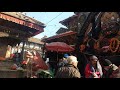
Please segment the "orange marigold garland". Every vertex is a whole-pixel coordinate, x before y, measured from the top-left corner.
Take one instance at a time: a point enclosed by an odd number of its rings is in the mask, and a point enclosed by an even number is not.
[[[114,53],[118,51],[119,45],[119,40],[116,38],[112,38],[110,41],[110,45],[109,48],[110,46],[110,51]]]

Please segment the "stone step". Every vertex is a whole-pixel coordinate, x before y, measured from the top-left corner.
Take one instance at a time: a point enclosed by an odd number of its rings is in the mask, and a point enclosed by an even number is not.
[[[14,63],[14,61],[10,60],[3,60],[5,61],[0,61],[0,78],[22,78],[26,76],[26,70],[20,71],[22,70],[12,70],[10,69],[11,67]]]
[[[6,61],[0,61],[0,69],[10,69],[10,67],[15,63],[13,61],[9,61],[5,60]]]
[[[0,69],[0,78],[24,78],[26,75],[26,71],[13,70],[7,69]]]

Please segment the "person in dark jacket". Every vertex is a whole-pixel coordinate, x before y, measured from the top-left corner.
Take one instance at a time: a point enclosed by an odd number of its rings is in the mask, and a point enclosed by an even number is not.
[[[105,59],[104,69],[104,73],[103,78],[112,78],[114,76],[114,72],[118,71],[119,68],[109,60],[107,59]]]
[[[74,56],[69,56],[67,59],[67,64],[64,66],[59,68],[55,76],[55,78],[81,78],[80,72],[79,71],[77,67],[78,62],[76,57]]]

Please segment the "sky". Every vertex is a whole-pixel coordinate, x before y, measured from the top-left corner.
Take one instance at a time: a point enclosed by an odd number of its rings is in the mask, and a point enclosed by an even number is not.
[[[67,28],[58,22],[61,21],[75,14],[73,13],[75,12],[25,12],[27,16],[34,17],[34,19],[35,19],[45,24],[47,26],[44,28],[44,32],[41,33],[33,37],[38,38],[40,39],[46,35],[48,37],[50,37],[56,35],[57,30],[61,27],[63,27]]]

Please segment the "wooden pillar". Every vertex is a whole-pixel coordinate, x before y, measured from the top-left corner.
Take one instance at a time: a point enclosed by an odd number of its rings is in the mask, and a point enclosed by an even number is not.
[[[76,38],[77,39],[76,42],[76,47],[75,45],[76,49],[76,52],[77,58],[79,62],[78,63],[78,67],[82,77],[86,76],[84,74],[84,70],[86,65],[85,65],[87,61],[86,60],[84,54],[85,53],[80,52],[80,45],[83,44],[84,34],[85,36],[86,29],[88,25],[88,24],[85,26],[84,27],[86,20],[84,21],[83,26],[79,27],[79,22],[80,24],[79,19],[81,17],[78,17],[77,26],[78,31],[77,29],[78,32]]]
[[[21,62],[24,58],[24,50],[26,41],[24,40],[22,41],[23,43],[21,54],[21,60],[20,60]]]

